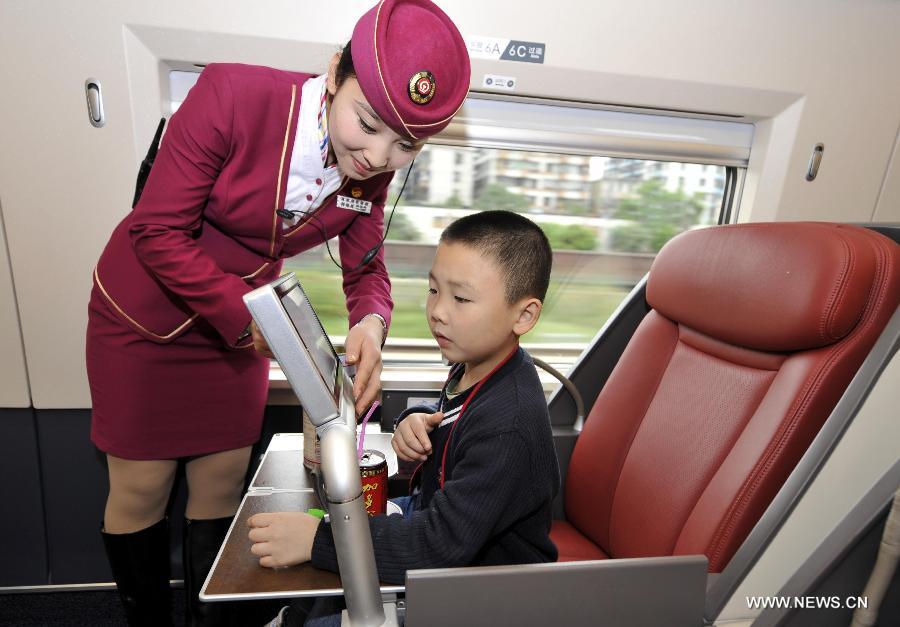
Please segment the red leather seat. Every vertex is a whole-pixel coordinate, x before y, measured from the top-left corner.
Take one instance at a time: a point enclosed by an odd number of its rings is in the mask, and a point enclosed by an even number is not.
[[[652,309],[639,326],[593,406],[572,455],[565,492],[566,521],[555,521],[551,535],[560,550],[560,561],[691,554],[706,554],[711,572],[720,572],[766,509],[819,430],[900,302],[900,247],[886,237],[861,227],[824,223],[769,223],[721,226],[684,233],[667,244],[653,263],[647,285],[647,300]]]

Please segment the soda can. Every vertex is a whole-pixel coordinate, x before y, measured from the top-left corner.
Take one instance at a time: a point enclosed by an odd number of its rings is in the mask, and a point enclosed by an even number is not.
[[[377,450],[364,450],[359,463],[364,503],[369,516],[386,513],[387,503],[387,484],[388,474],[386,456]]]
[[[320,461],[320,444],[316,432],[315,427],[307,416],[303,411],[303,440],[304,444],[303,451],[303,463],[310,471],[314,471],[319,467]]]

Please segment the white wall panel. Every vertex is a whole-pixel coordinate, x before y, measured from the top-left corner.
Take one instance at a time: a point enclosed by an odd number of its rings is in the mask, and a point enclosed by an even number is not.
[[[2,205],[0,205],[0,327],[3,331],[0,335],[0,408],[25,408],[30,406],[30,398],[21,332],[17,311],[15,294],[2,215]]]
[[[82,353],[91,270],[112,228],[129,209],[135,172],[160,115],[166,111],[164,68],[190,62],[239,61],[312,71],[322,70],[329,55],[350,36],[355,19],[370,6],[369,0],[320,3],[285,0],[254,4],[236,0],[71,2],[6,0],[0,4],[0,75],[8,89],[0,105],[3,122],[0,146],[0,187],[34,406],[41,408],[89,406]],[[679,3],[651,0],[590,2],[557,0],[540,20],[513,0],[446,0],[441,3],[467,35],[497,36],[545,43],[545,64],[474,60],[473,84],[480,85],[484,72],[516,76],[520,95],[609,104],[722,114],[758,122],[739,219],[817,219],[867,221],[876,216],[896,216],[896,204],[875,208],[880,193],[884,203],[894,198],[893,186],[880,192],[900,120],[900,82],[894,80],[900,52],[900,4],[870,0],[725,3],[713,0]],[[83,84],[89,75],[102,81],[109,123],[100,130],[88,125]],[[811,149],[819,141],[827,147],[818,179],[810,184],[803,179]]]
[[[890,222],[900,223],[900,132],[898,132],[895,142],[891,159],[886,169],[883,183],[875,209],[871,221],[883,223]]]

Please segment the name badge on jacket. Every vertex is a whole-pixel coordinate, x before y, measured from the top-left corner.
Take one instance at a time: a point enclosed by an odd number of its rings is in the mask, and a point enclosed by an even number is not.
[[[337,207],[344,209],[347,209],[359,212],[365,214],[370,214],[372,207],[372,202],[360,199],[339,195],[337,197]]]

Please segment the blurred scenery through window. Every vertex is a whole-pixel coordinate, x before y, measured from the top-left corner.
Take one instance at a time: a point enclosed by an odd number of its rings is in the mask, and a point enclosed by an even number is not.
[[[480,148],[427,145],[419,155],[392,220],[384,250],[395,304],[389,346],[407,345],[434,348],[434,360],[440,358],[425,321],[427,275],[441,231],[454,220],[475,211],[497,209],[516,211],[535,221],[545,232],[555,253],[551,284],[539,324],[525,339],[526,345],[552,353],[556,350],[580,352],[646,271],[663,243],[684,230],[717,222],[725,184],[725,166]],[[296,271],[330,335],[346,335],[347,316],[339,271],[331,262],[323,245],[285,262],[285,271]],[[396,173],[385,210],[386,220],[407,171]],[[337,245],[332,243],[332,252],[337,256]]]

